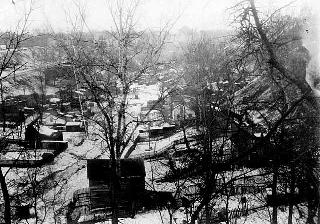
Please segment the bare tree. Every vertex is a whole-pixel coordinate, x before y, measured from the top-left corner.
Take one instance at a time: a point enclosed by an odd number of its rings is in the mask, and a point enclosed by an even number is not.
[[[276,196],[279,186],[279,179],[283,174],[280,173],[280,167],[288,160],[296,161],[295,167],[288,168],[305,174],[305,169],[312,169],[313,160],[316,158],[317,151],[315,147],[317,144],[312,140],[317,123],[315,119],[315,115],[318,110],[318,106],[317,101],[313,94],[310,86],[306,80],[306,67],[309,61],[310,57],[307,51],[302,45],[302,37],[301,33],[304,25],[302,20],[288,16],[279,16],[280,9],[266,17],[261,16],[258,11],[253,0],[248,1],[243,1],[234,7],[238,10],[236,21],[239,26],[239,31],[238,35],[240,42],[244,46],[243,51],[240,51],[243,56],[238,58],[242,61],[246,61],[253,67],[260,78],[270,80],[268,86],[272,93],[269,98],[263,103],[256,100],[257,104],[252,109],[259,112],[258,104],[267,110],[269,114],[260,114],[266,127],[264,141],[273,142],[273,154],[278,154],[285,153],[283,148],[296,153],[291,160],[289,154],[279,159],[273,159],[273,173],[272,194]],[[304,144],[296,139],[303,134],[296,130],[305,128],[304,124],[313,120],[314,124],[313,128],[306,130],[309,134],[311,144],[307,147],[298,147]],[[277,223],[277,205],[273,205],[272,223]],[[310,167],[300,166],[297,164],[304,159],[309,160]],[[292,223],[292,207],[291,205],[288,223]],[[297,141],[297,147],[293,147],[290,142]],[[254,105],[253,98],[248,98],[247,101]],[[271,114],[278,119],[271,119],[270,114]],[[307,222],[314,218],[309,217]],[[290,178],[293,182],[294,177]],[[261,82],[260,86],[264,86]]]
[[[2,32],[0,36],[1,42],[5,45],[5,49],[1,51],[0,62],[0,90],[1,104],[2,112],[1,110],[3,125],[3,131],[2,135],[3,139],[0,141],[6,141],[6,139],[9,135],[8,132],[13,132],[10,130],[6,130],[6,115],[5,82],[15,77],[16,73],[25,67],[26,63],[25,62],[17,63],[21,60],[18,59],[21,58],[21,49],[23,42],[30,38],[27,31],[27,27],[29,22],[29,18],[32,11],[31,6],[29,9],[13,31]],[[5,207],[4,214],[4,219],[6,224],[11,224],[11,212],[10,199],[8,190],[5,179],[6,174],[3,174],[3,171],[0,167],[0,181],[4,202]]]
[[[107,145],[105,152],[109,155],[111,162],[112,176],[111,181],[112,203],[112,223],[118,223],[118,202],[119,180],[120,176],[119,169],[119,161],[134,139],[137,135],[136,130],[138,126],[136,113],[129,110],[131,86],[139,80],[148,78],[148,74],[153,72],[161,62],[161,52],[164,46],[168,34],[167,27],[158,31],[137,31],[135,25],[136,21],[135,16],[139,1],[132,1],[128,3],[123,1],[110,2],[107,6],[112,16],[115,29],[102,35],[100,39],[96,40],[90,33],[85,33],[80,30],[75,29],[72,34],[72,38],[67,38],[60,42],[67,56],[67,60],[74,69],[74,74],[77,85],[77,87],[86,89],[91,100],[95,102],[99,110],[91,119],[95,126],[98,126],[100,130],[97,133]],[[84,16],[82,13],[81,17],[83,20]]]
[[[192,213],[192,223],[196,220],[204,208],[206,214],[206,222],[210,221],[210,207],[227,183],[232,183],[233,178],[224,183],[220,190],[217,183],[218,176],[224,171],[233,169],[225,166],[258,166],[257,172],[262,176],[267,175],[271,178],[273,196],[283,194],[286,183],[291,183],[291,194],[297,194],[292,189],[299,184],[293,174],[289,179],[288,171],[295,172],[306,182],[309,178],[312,188],[316,188],[313,174],[306,175],[306,170],[314,170],[314,162],[317,152],[314,131],[318,123],[315,118],[317,111],[316,101],[306,80],[306,66],[309,56],[301,44],[301,38],[300,31],[303,26],[299,20],[287,16],[280,16],[275,13],[260,23],[253,1],[243,1],[236,6],[236,22],[240,31],[236,36],[232,37],[228,47],[221,47],[230,54],[223,53],[211,52],[211,42],[207,40],[189,45],[191,50],[186,52],[185,64],[187,69],[186,80],[190,80],[184,90],[193,89],[188,93],[195,98],[194,103],[198,116],[201,133],[197,144],[193,144],[186,138],[186,153],[190,151],[190,160],[185,162],[185,167],[177,170],[174,165],[169,176],[174,176],[196,182],[194,175],[202,177],[201,185],[202,189],[200,197],[196,199],[198,207]],[[237,151],[231,159],[219,164],[219,152],[224,153],[228,151]],[[309,208],[308,222],[312,223],[315,215],[313,205],[318,200],[308,200]],[[272,222],[277,223],[277,213],[278,205],[274,203],[273,208]],[[293,202],[287,202],[290,206],[290,213],[288,223],[292,222]],[[305,136],[302,132],[308,133],[309,138],[299,141],[300,137]],[[315,123],[311,128],[306,128],[308,122]],[[227,146],[224,142],[232,141],[232,146]],[[243,178],[244,172],[240,173],[238,178]],[[309,161],[309,169],[304,165]],[[219,170],[220,164],[226,167]],[[236,87],[236,91],[227,91]],[[273,162],[267,164],[268,159]],[[294,201],[294,196],[289,200]],[[308,146],[303,144],[310,142]]]

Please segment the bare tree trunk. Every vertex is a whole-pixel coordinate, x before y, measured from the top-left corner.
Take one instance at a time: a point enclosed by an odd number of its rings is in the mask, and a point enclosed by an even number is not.
[[[291,167],[291,177],[290,190],[290,194],[293,195],[295,191],[295,171],[293,167]],[[289,206],[288,222],[288,224],[292,224],[293,210],[293,203],[290,203]]]
[[[5,102],[4,95],[3,84],[1,80],[0,85],[0,91],[1,97],[2,109],[1,113],[2,111],[3,123],[3,132],[5,132],[6,126],[6,118],[5,114],[6,110],[5,105],[6,107]]]
[[[276,198],[277,192],[277,187],[278,171],[278,167],[276,165],[272,165],[274,166],[273,169],[273,174],[272,191],[272,195],[275,199]],[[277,224],[277,207],[279,206],[275,205],[273,206],[272,217],[272,222],[270,223],[274,224]]]
[[[320,224],[320,205],[318,201],[318,211],[317,224]]]
[[[118,194],[119,190],[118,189],[119,185],[118,183],[119,179],[118,172],[118,166],[117,161],[114,154],[114,150],[110,150],[113,151],[113,152],[111,156],[111,168],[112,172],[111,187],[111,197],[112,215],[112,224],[118,224],[118,202]]]
[[[209,204],[210,203],[206,204],[205,209],[206,223],[206,224],[210,224],[210,211]]]
[[[43,117],[44,107],[46,95],[46,85],[45,74],[44,77],[44,81],[41,77],[41,99],[40,114],[40,120],[42,124],[43,121]]]
[[[314,217],[316,217],[317,210],[317,206],[316,205],[315,200],[309,199],[308,202],[308,215],[306,223],[309,224],[315,224]]]
[[[193,213],[192,212],[190,224],[195,224],[196,221],[199,215],[201,210],[202,210],[205,205],[209,203],[208,200],[210,198],[205,198],[200,204],[200,206],[199,204]]]
[[[11,219],[10,200],[7,186],[5,180],[5,178],[2,172],[1,167],[0,169],[0,183],[2,191],[4,202],[5,208],[4,212],[4,216],[5,224],[11,224]]]
[[[229,202],[230,196],[228,191],[227,190],[226,199],[226,216],[227,220],[226,218],[226,224],[229,224],[231,220],[229,220],[229,215],[230,217],[229,212]]]

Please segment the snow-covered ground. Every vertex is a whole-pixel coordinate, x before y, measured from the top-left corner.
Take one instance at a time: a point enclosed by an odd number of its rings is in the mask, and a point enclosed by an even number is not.
[[[46,224],[53,223],[54,209],[56,210],[66,205],[72,199],[74,191],[90,186],[87,176],[86,160],[96,158],[108,158],[108,153],[105,144],[97,134],[97,130],[91,125],[89,128],[89,134],[88,136],[83,133],[77,133],[63,132],[64,141],[68,141],[68,149],[57,156],[52,164],[37,170],[38,181],[47,183],[47,188],[44,192],[44,197],[48,202],[50,207],[47,211],[46,217],[43,222]],[[134,151],[131,153],[130,158],[145,158],[146,182],[146,189],[151,190],[175,192],[177,189],[174,183],[158,183],[155,180],[163,176],[169,169],[164,161],[159,160],[158,161],[146,159],[153,155],[161,153],[171,147],[173,141],[183,139],[183,132],[181,131],[169,137],[161,140],[139,143]],[[129,112],[136,116],[140,113],[142,106],[146,106],[148,100],[156,100],[159,96],[159,85],[154,85],[148,86],[142,85],[135,88],[139,88],[137,100],[132,93],[129,98],[130,110]],[[129,218],[120,220],[120,223],[129,224],[169,224],[169,216],[166,210],[151,211],[135,215],[133,219]],[[250,214],[246,217],[237,219],[237,223],[253,224],[256,223],[270,223],[270,211],[266,209]],[[22,169],[20,171],[14,172],[9,172],[6,180],[10,182],[27,175],[30,170]],[[183,209],[180,209],[173,214],[173,223],[180,224],[186,218]],[[279,208],[278,215],[279,224],[287,223],[288,210],[285,208]],[[231,210],[239,207],[239,200],[235,198],[230,200],[228,208]],[[303,219],[299,219],[297,210],[294,211],[294,223],[298,223]],[[187,131],[187,137],[197,133],[195,129],[189,128]],[[216,205],[221,208],[225,206],[224,201],[219,199]],[[257,206],[258,204],[251,203],[252,206]],[[35,220],[28,220],[31,223]],[[45,178],[50,175],[49,179]],[[34,119],[30,117],[30,121]],[[233,175],[237,175],[236,171]],[[252,196],[247,195],[248,198]],[[105,223],[111,223],[106,221]]]
[[[183,139],[183,131],[180,131],[171,136],[170,137],[155,141],[145,142],[138,143],[135,150],[131,153],[130,158],[148,158],[154,155],[156,155],[162,153],[173,145],[173,142],[179,140]],[[192,128],[188,128],[187,130],[186,128],[186,133],[187,137],[195,135],[197,133],[196,129]]]
[[[108,154],[105,149],[106,147],[102,141],[96,136],[92,134],[94,131],[93,127],[89,127],[89,134],[87,137],[84,133],[80,133],[63,132],[64,140],[68,141],[68,149],[57,156],[51,165],[43,168],[37,172],[39,180],[46,180],[46,184],[50,187],[44,192],[44,196],[48,202],[56,201],[54,206],[50,205],[50,209],[47,210],[46,218],[43,223],[48,224],[53,222],[53,208],[58,209],[62,206],[65,206],[73,196],[73,192],[79,189],[84,188],[89,186],[87,175],[86,163],[86,159],[99,158],[108,158]],[[177,189],[174,183],[159,183],[154,181],[169,171],[165,161],[145,159],[146,181],[146,189],[150,190],[165,191],[170,191],[174,193]],[[158,141],[150,142],[151,150],[149,150],[149,142],[139,144],[136,150],[132,152],[132,157],[143,157],[156,153],[160,153],[173,143],[172,142],[183,138],[183,134],[181,131],[169,137]],[[169,224],[169,218],[168,211],[164,210],[158,211],[151,211],[135,215],[134,219],[128,218],[120,220],[121,223],[128,224],[145,224],[149,223],[160,224]],[[236,223],[251,224],[260,223],[265,224],[270,223],[270,219],[271,209],[266,208],[250,214],[246,217],[241,217],[237,219]],[[282,206],[278,211],[278,224],[287,223],[288,209]],[[7,178],[7,182],[20,178],[30,171],[23,169],[18,172],[8,173]],[[176,224],[180,224],[186,219],[183,209],[179,209],[173,216]],[[238,198],[229,199],[229,210],[236,209],[239,207],[239,203]],[[300,223],[306,219],[301,219],[297,210],[294,211],[294,223]],[[225,207],[225,202],[220,198],[217,202],[217,209]],[[259,203],[255,204],[253,199],[250,199],[251,195],[246,195],[250,201],[250,206],[259,206]],[[192,135],[197,132],[193,129],[187,129],[187,136]],[[231,175],[236,176],[244,172],[243,170],[238,172],[235,172]],[[46,179],[47,174],[51,175],[50,179]],[[35,221],[30,219],[29,223]],[[101,223],[111,223],[107,221]],[[250,174],[254,175],[256,171]]]

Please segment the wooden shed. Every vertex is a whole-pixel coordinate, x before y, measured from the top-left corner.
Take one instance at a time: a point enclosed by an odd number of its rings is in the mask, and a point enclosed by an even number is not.
[[[145,172],[144,161],[141,159],[122,159],[117,161],[118,165],[120,168],[120,175],[118,193],[117,199],[119,208],[126,211],[135,212],[132,210],[137,210],[142,207],[142,203],[141,199],[145,193]],[[91,210],[107,209],[111,207],[111,183],[112,179],[111,170],[111,161],[108,159],[94,159],[92,160],[87,160],[87,175],[89,180],[90,196],[91,204],[90,206]]]
[[[70,122],[67,122],[66,125],[66,132],[84,132],[85,130],[84,122],[78,121],[74,121]]]
[[[139,187],[144,190],[145,169],[144,165],[144,161],[141,159],[122,159],[117,161],[118,165],[120,168],[120,185],[125,189],[130,186],[127,185],[131,183],[137,184],[142,186]],[[99,186],[104,185],[110,185],[111,181],[111,161],[108,159],[92,159],[87,161],[87,176],[89,180],[89,187]]]

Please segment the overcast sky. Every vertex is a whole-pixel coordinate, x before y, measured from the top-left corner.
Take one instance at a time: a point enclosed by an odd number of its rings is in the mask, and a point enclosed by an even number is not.
[[[139,27],[157,28],[163,26],[167,21],[175,22],[174,29],[177,30],[184,26],[194,29],[201,30],[208,30],[227,29],[230,23],[228,7],[233,6],[238,0],[141,0],[137,15]],[[30,29],[44,29],[50,26],[54,29],[59,31],[68,29],[70,25],[68,17],[74,19],[77,14],[77,4],[85,8],[87,25],[93,30],[104,30],[109,29],[112,25],[112,21],[107,7],[106,0],[33,0]],[[28,7],[31,0],[0,0],[0,29],[7,29],[15,24],[18,18],[20,18]],[[315,11],[319,11],[318,0],[296,0],[283,11],[286,13],[299,14],[301,10],[308,7]],[[256,5],[262,10],[267,10],[271,11],[292,2],[292,0],[257,0]]]

